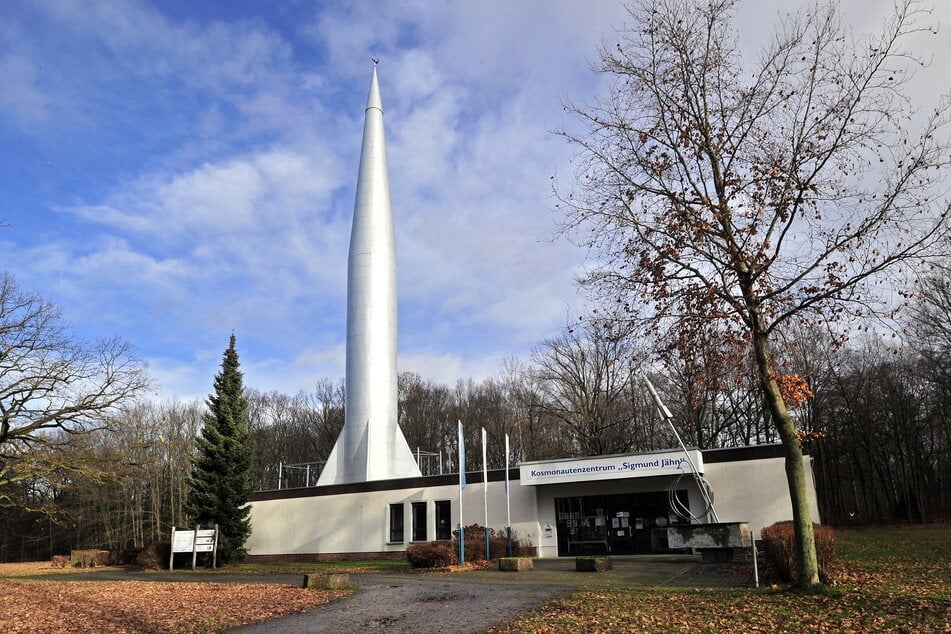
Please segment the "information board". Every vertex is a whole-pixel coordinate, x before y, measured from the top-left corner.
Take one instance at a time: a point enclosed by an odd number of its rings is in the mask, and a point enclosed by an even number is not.
[[[213,566],[216,568],[217,525],[216,528],[210,529],[186,530],[178,530],[174,527],[172,528],[171,549],[169,568],[174,570],[174,553],[193,553],[192,570],[195,566],[195,556],[199,553],[213,553]]]

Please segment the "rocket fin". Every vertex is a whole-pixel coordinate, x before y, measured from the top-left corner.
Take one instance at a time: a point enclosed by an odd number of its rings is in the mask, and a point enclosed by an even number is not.
[[[343,434],[340,434],[337,439],[320,475],[318,479],[317,486],[329,485],[337,483],[338,464],[338,450]]]

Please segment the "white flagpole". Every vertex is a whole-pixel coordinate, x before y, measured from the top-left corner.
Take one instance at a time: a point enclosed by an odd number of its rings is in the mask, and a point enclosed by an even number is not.
[[[483,426],[481,430],[483,469],[484,514],[485,548],[485,560],[491,560],[489,530],[488,519],[487,490],[488,485],[487,474],[487,461],[486,457],[487,451],[486,432]]]
[[[509,436],[507,432],[505,435],[505,474],[504,485],[506,497],[507,525],[507,554],[509,557],[513,556],[511,521],[509,482],[509,461],[510,451]]]
[[[464,434],[461,419],[458,422],[458,447],[459,469],[459,561],[460,565],[465,565],[464,541],[463,502],[463,490],[466,486]]]

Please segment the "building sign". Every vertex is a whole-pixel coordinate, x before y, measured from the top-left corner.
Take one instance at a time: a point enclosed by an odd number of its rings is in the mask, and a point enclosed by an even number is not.
[[[536,485],[657,476],[679,475],[692,472],[692,468],[683,451],[662,452],[607,456],[526,463],[520,464],[520,481],[522,485]],[[688,454],[700,473],[704,472],[701,453],[697,450],[688,450]]]

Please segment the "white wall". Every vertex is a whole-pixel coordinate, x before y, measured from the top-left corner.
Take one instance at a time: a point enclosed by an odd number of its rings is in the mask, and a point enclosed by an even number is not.
[[[792,509],[784,466],[784,458],[779,457],[764,459],[716,463],[705,462],[705,475],[715,493],[714,505],[721,522],[749,522],[755,537],[760,538],[760,529],[777,522],[792,519]],[[804,456],[806,483],[813,521],[820,522],[810,456]]]
[[[410,542],[412,518],[410,503],[427,502],[427,540],[435,540],[435,501],[447,500],[451,502],[452,524],[454,531],[459,522],[459,490],[457,485],[441,486],[259,501],[251,502],[252,533],[247,543],[250,555],[321,554],[403,551]],[[516,480],[510,486],[513,531],[537,546],[539,533],[535,510],[535,492],[533,487],[521,487]],[[472,483],[464,489],[463,520],[466,525],[484,523],[483,483]],[[504,482],[488,482],[489,527],[503,530],[506,523]],[[404,503],[404,543],[387,544],[389,534],[389,504]]]
[[[450,500],[453,530],[459,523],[459,492],[457,484],[251,502],[252,533],[246,545],[252,555],[283,555],[369,553],[405,550],[412,535],[411,502],[427,502],[427,540],[435,539],[435,501]],[[749,522],[757,538],[761,527],[793,517],[782,457],[730,462],[704,462],[704,472],[714,492],[716,509],[721,522]],[[521,484],[520,479],[510,482],[512,525],[517,535],[537,547],[540,557],[557,557],[557,541],[554,497],[563,497],[668,490],[673,480],[670,476],[661,476],[535,486]],[[465,525],[484,524],[483,485],[476,481],[465,488],[463,521]],[[504,482],[490,482],[488,492],[490,528],[504,529],[506,522]],[[389,504],[404,503],[404,543],[389,544]],[[819,519],[810,458],[806,456],[806,480],[814,522]],[[677,487],[688,490],[691,509],[704,508],[693,479],[684,478]]]

